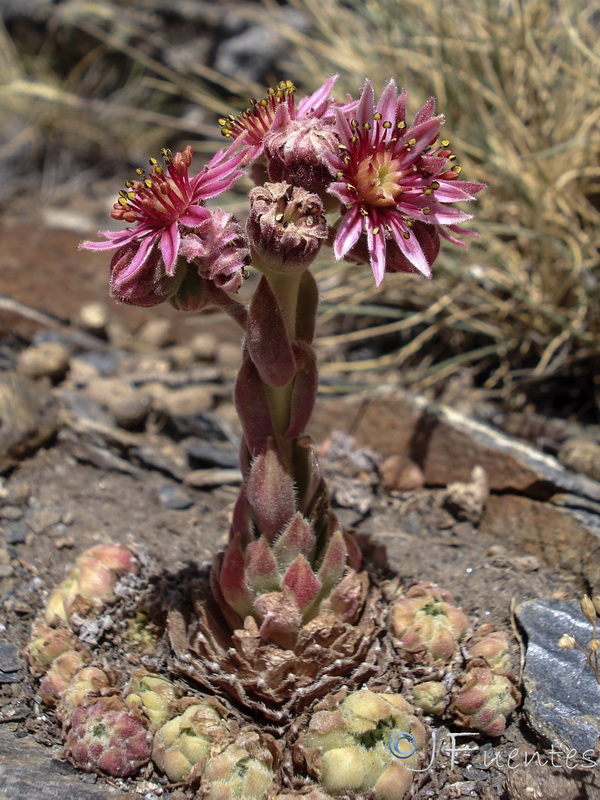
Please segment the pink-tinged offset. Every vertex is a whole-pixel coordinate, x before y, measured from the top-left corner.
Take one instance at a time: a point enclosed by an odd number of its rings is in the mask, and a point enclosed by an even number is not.
[[[364,236],[376,285],[380,285],[387,271],[417,271],[429,278],[437,249],[430,246],[430,237],[414,232],[417,222],[434,227],[436,233],[460,245],[461,241],[445,232],[444,226],[456,233],[471,234],[456,227],[471,216],[450,205],[456,202],[471,201],[484,184],[457,180],[461,169],[453,164],[455,158],[445,140],[436,145],[443,117],[434,115],[435,102],[431,98],[417,113],[411,125],[406,123],[406,92],[398,93],[394,80],[388,83],[376,106],[372,84],[366,81],[357,106],[352,109],[335,109],[340,148],[323,153],[322,157],[335,180],[327,190],[341,202],[343,216],[337,227],[334,244],[334,253],[337,260],[353,255],[352,251]]]

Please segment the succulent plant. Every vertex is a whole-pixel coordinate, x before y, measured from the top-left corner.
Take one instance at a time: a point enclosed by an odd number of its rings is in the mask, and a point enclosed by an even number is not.
[[[46,605],[45,618],[46,624],[53,627],[62,624],[70,626],[72,614],[85,615],[117,599],[113,589],[118,578],[128,573],[136,573],[139,565],[132,552],[126,547],[115,545],[98,545],[87,550],[78,557],[75,564],[64,581],[52,591]]]
[[[487,624],[481,626],[476,633],[476,637],[473,644],[469,645],[469,653],[472,658],[483,658],[494,672],[508,674],[512,667],[511,660],[509,637],[505,631],[498,631],[493,629],[491,625]]]
[[[154,735],[152,753],[152,758],[157,767],[166,774],[170,781],[175,783],[194,780],[200,775],[205,763],[214,750],[222,749],[232,742],[234,738],[229,727],[223,717],[225,712],[216,703],[210,705],[193,698],[188,698],[191,704],[179,715],[172,718],[159,728]]]
[[[137,709],[142,712],[148,717],[151,729],[155,729],[163,725],[171,717],[177,694],[175,685],[166,678],[140,669],[133,673],[130,682],[128,692],[125,697],[125,702],[128,707]]]
[[[272,796],[272,790],[275,779],[274,767],[278,766],[278,748],[272,737],[253,731],[242,731],[233,743],[226,746],[224,750],[208,759],[204,767],[202,775],[201,793],[204,800],[262,800],[268,793]]]
[[[71,725],[66,741],[66,755],[73,764],[86,771],[99,771],[113,777],[128,777],[134,775],[150,758],[151,751],[149,734],[140,720],[126,710],[122,701],[117,695],[100,699],[91,705],[77,707],[72,714]]]
[[[74,677],[86,664],[89,659],[89,655],[83,651],[71,649],[63,653],[56,658],[40,682],[40,695],[45,705],[56,706],[72,682]]]
[[[428,583],[419,583],[410,588],[405,595],[393,602],[389,614],[389,628],[401,651],[410,660],[416,662],[449,662],[457,651],[458,645],[469,625],[468,618],[464,611],[456,606],[450,593],[434,584]]]
[[[56,658],[66,651],[74,649],[77,641],[71,630],[63,627],[54,628],[38,622],[34,627],[29,641],[25,649],[24,654],[33,677],[40,677],[47,671]]]
[[[419,708],[426,714],[439,715],[443,714],[447,704],[446,693],[446,688],[442,682],[433,680],[427,680],[414,686],[412,692],[412,700],[414,705]]]
[[[61,694],[56,714],[65,726],[69,724],[73,713],[79,707],[92,704],[91,698],[99,696],[102,692],[111,688],[112,682],[108,674],[102,669],[96,666],[86,666],[76,672]]]
[[[507,676],[496,673],[486,665],[484,660],[476,659],[469,663],[467,669],[459,678],[454,688],[450,708],[456,723],[463,727],[478,731],[492,737],[499,736],[504,732],[509,715],[515,710],[520,701],[520,695],[513,683]]]
[[[354,540],[343,532],[330,508],[311,442],[305,437],[290,444],[290,458],[294,459],[297,482],[293,481],[272,438],[268,440],[266,450],[254,458],[248,469],[244,487],[233,513],[230,542],[225,553],[214,560],[210,581],[211,598],[195,589],[191,598],[196,616],[189,630],[183,614],[173,607],[168,618],[168,631],[179,660],[178,669],[212,691],[224,691],[258,712],[279,720],[294,713],[289,704],[302,700],[295,690],[314,692],[321,678],[330,691],[334,674],[341,688],[345,677],[356,672],[356,684],[378,670],[370,655],[379,627],[379,590],[372,586],[366,572],[359,573],[360,552]],[[218,663],[219,669],[207,665]]]
[[[305,767],[325,791],[334,794],[372,791],[378,800],[402,800],[412,781],[411,769],[416,767],[428,741],[426,729],[414,713],[414,709],[401,695],[376,693],[365,689],[350,694],[330,708],[316,711],[311,716],[306,733],[300,736],[294,754],[296,762],[304,762]]]

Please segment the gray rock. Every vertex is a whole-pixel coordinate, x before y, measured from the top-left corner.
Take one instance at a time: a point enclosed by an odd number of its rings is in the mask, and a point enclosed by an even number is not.
[[[21,544],[25,542],[29,533],[29,529],[23,520],[19,520],[17,521],[8,523],[2,526],[2,530],[6,544]]]
[[[526,691],[525,710],[532,727],[543,736],[558,746],[577,751],[580,755],[595,748],[600,732],[600,687],[583,654],[576,648],[568,650],[558,649],[557,642],[563,634],[570,634],[585,648],[592,637],[591,626],[582,615],[577,602],[551,599],[525,602],[519,608],[518,617],[528,637],[527,654],[523,678]]]
[[[177,487],[170,484],[163,484],[158,489],[158,496],[161,503],[164,507],[170,510],[186,510],[192,506],[194,502],[186,493]]]
[[[55,434],[58,426],[57,406],[53,395],[26,378],[10,373],[0,373],[0,473],[10,468],[20,459],[46,442]]]

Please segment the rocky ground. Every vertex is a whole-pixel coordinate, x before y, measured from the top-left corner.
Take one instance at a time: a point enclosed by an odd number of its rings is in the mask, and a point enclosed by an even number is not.
[[[150,769],[134,779],[111,781],[75,770],[63,760],[59,725],[39,700],[38,688],[21,655],[33,622],[50,592],[82,550],[102,542],[119,542],[137,549],[149,574],[174,575],[191,564],[202,565],[223,545],[241,476],[237,468],[238,428],[231,400],[232,381],[239,361],[239,334],[232,324],[214,315],[190,317],[168,310],[153,311],[112,307],[106,300],[106,269],[98,257],[77,252],[79,233],[5,222],[0,267],[0,537],[0,794],[8,800],[117,797],[178,798],[192,796]],[[584,592],[600,594],[600,479],[598,430],[558,420],[518,420],[488,411],[496,426],[486,425],[460,410],[468,398],[455,396],[453,409],[385,386],[354,397],[321,397],[311,432],[318,444],[337,510],[344,524],[385,544],[393,574],[402,586],[430,580],[450,590],[475,627],[488,622],[512,634],[514,671],[525,699],[500,740],[477,736],[459,741],[472,749],[457,756],[442,751],[415,787],[414,798],[538,798],[562,800],[600,797],[599,751],[575,768],[561,757],[528,765],[527,753],[593,752],[600,730],[597,711],[600,689],[580,652],[561,653],[553,646],[561,633],[574,633],[583,645],[592,635],[577,605]],[[119,641],[108,623],[99,639],[103,653],[124,676],[137,663],[132,654],[114,651]],[[540,442],[550,442],[560,461],[541,452]],[[449,731],[438,723],[439,738]]]

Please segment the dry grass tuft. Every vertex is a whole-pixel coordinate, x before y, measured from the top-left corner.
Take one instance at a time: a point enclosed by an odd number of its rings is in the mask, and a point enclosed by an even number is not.
[[[563,412],[594,414],[593,371],[600,363],[600,223],[600,58],[598,13],[584,0],[377,0],[290,0],[308,22],[307,28],[291,27],[276,0],[263,0],[262,4],[243,6],[248,18],[275,29],[287,41],[281,75],[311,91],[333,72],[339,72],[338,91],[356,93],[368,75],[379,90],[391,76],[407,88],[413,111],[432,94],[448,120],[446,130],[467,179],[484,181],[490,186],[473,208],[479,238],[467,253],[445,245],[432,283],[414,276],[391,276],[376,294],[368,267],[321,264],[325,335],[320,342],[334,357],[324,368],[325,378],[347,385],[386,380],[437,394],[456,371],[465,367],[489,396],[506,398],[568,382],[573,401]],[[261,95],[263,88],[216,72],[200,55],[180,70],[159,56],[173,44],[151,13],[129,3],[63,1],[56,6],[48,26],[54,37],[31,52],[19,50],[0,24],[0,97],[11,118],[10,136],[0,150],[3,162],[34,155],[51,198],[71,189],[72,162],[94,164],[94,174],[120,169],[123,162],[135,160],[183,137],[202,140],[207,151],[215,148],[216,116],[246,104],[248,95]]]
[[[385,356],[338,362],[327,369],[342,372],[388,367],[402,369],[396,380],[424,389],[437,386],[458,367],[468,365],[487,389],[506,391],[527,380],[564,373],[578,362],[593,362],[600,352],[599,278],[600,216],[600,55],[597,14],[593,19],[593,6],[577,0],[512,2],[508,0],[448,0],[442,4],[426,0],[294,0],[294,4],[310,17],[315,30],[308,36],[287,28],[307,88],[334,72],[341,74],[337,85],[355,93],[368,75],[380,89],[391,76],[408,89],[413,111],[432,94],[447,119],[446,134],[459,155],[466,179],[485,181],[490,186],[473,209],[481,239],[465,254],[446,246],[431,285],[417,278],[393,278],[375,298],[363,271],[352,269],[331,279],[337,286],[327,294],[329,316],[352,315],[352,340],[363,344],[377,336],[396,336],[396,345]],[[378,310],[391,319],[379,324],[360,308],[364,302],[385,304]],[[357,332],[357,316],[370,327]]]

